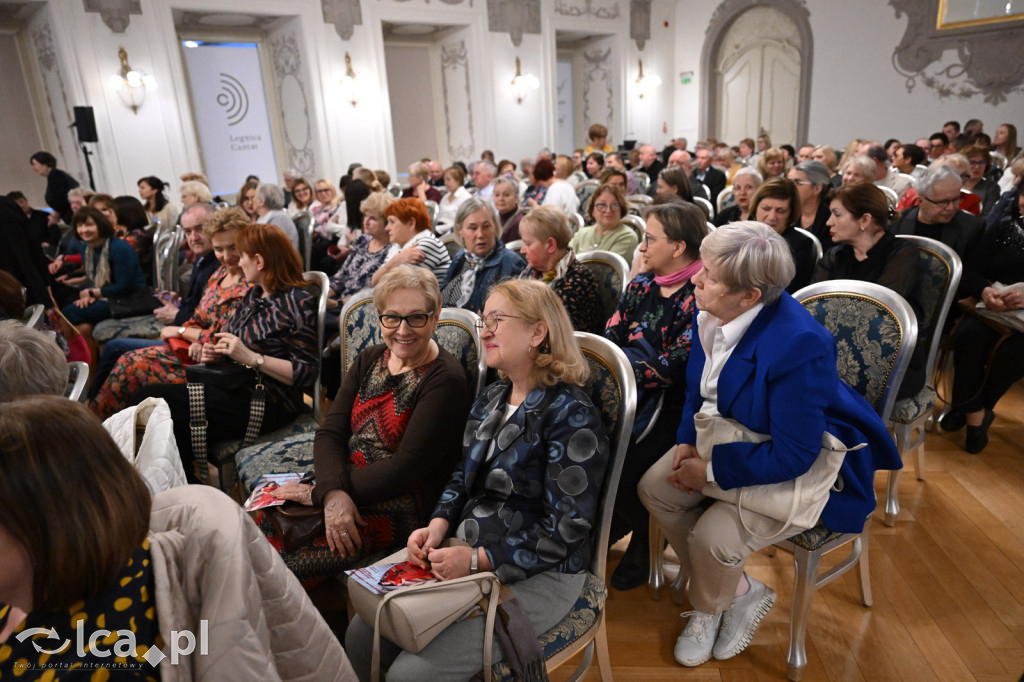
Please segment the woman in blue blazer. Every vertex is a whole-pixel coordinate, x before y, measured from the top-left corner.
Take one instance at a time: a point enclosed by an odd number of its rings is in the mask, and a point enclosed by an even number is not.
[[[410,561],[431,570],[442,581],[481,571],[494,571],[504,586],[508,586],[535,632],[544,632],[560,622],[582,593],[591,556],[592,538],[610,448],[599,412],[581,387],[590,371],[574,338],[567,313],[553,290],[538,280],[509,280],[492,288],[478,324],[490,367],[497,369],[501,380],[489,386],[471,409],[463,440],[465,456],[444,490],[428,526],[412,532],[407,544]],[[470,679],[481,670],[484,618],[470,618],[451,625],[418,653],[405,652],[389,642],[381,641],[381,666],[388,680]],[[345,642],[360,680],[369,679],[373,628],[357,617],[349,625]],[[539,649],[535,658],[520,650],[517,657],[522,670],[543,671]],[[465,542],[460,546],[440,547],[451,535]],[[496,647],[494,661],[502,657]]]
[[[831,531],[859,532],[875,506],[873,483],[875,470],[900,468],[902,462],[880,418],[870,405],[837,376],[836,342],[829,332],[784,290],[795,270],[788,245],[779,235],[762,223],[744,222],[722,227],[703,240],[701,252],[704,268],[694,279],[698,311],[693,325],[700,342],[693,345],[687,369],[687,396],[675,447],[650,469],[640,483],[640,497],[664,530],[689,576],[690,600],[695,610],[676,646],[675,657],[682,665],[696,666],[711,658],[728,659],[744,649],[775,599],[773,590],[743,573],[747,554],[806,529],[792,524],[780,529],[779,521],[744,510],[741,524],[736,505],[718,500],[709,506],[703,491],[708,485],[725,489],[790,481],[807,472],[818,457],[826,430],[848,447],[867,442],[867,447],[847,453],[820,519]],[[698,412],[733,419],[754,433],[770,435],[770,440],[758,443],[734,442],[713,446],[710,462],[697,455],[694,416]]]

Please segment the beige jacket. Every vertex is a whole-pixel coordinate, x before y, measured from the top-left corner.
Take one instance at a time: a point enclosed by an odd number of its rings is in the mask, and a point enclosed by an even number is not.
[[[357,678],[341,646],[280,557],[245,512],[227,496],[212,487],[190,485],[175,488],[154,496],[149,538],[153,562],[159,630],[164,642],[163,653],[169,656],[158,664],[164,682],[199,680],[294,680],[355,682]],[[176,640],[181,651],[188,645],[183,634],[173,639],[170,632],[187,630],[196,636],[195,651],[172,665],[171,650]],[[202,620],[206,620],[206,655],[200,654]]]

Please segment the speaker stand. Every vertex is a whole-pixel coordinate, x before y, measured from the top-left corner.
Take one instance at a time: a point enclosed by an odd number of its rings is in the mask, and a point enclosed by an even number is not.
[[[85,162],[89,181],[89,185],[94,191],[96,188],[90,156],[94,153],[89,151],[85,144],[81,144],[81,148],[85,158]]]

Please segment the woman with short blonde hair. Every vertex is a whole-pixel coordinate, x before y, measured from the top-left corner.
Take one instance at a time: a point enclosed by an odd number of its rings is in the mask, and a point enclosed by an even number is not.
[[[197,180],[182,183],[180,190],[180,194],[183,210],[195,203],[210,203],[213,199],[212,193],[207,185]]]

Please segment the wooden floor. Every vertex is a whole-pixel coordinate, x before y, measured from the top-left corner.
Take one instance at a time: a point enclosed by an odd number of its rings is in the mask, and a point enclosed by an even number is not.
[[[881,510],[876,512],[870,526],[870,566],[874,603],[870,609],[861,605],[855,569],[816,593],[808,628],[805,680],[854,681],[939,680],[988,682],[1018,680],[1024,672],[1024,388],[1019,384],[1000,402],[987,449],[978,456],[962,451],[964,433],[930,433],[926,442],[926,481],[917,481],[909,461],[900,482],[901,515],[895,527],[885,527]],[[793,580],[792,555],[780,550],[775,557],[755,553],[748,562],[749,572],[775,589],[779,597],[747,650],[733,659],[686,670],[674,663],[672,648],[685,622],[667,592],[655,603],[644,587],[626,593],[610,590],[608,633],[615,681],[706,680],[786,680],[786,659]],[[884,502],[886,477],[879,473],[875,487],[879,500]],[[561,680],[575,665],[565,665],[552,678]],[[596,661],[585,680],[598,680]],[[621,554],[613,549],[613,564]]]

